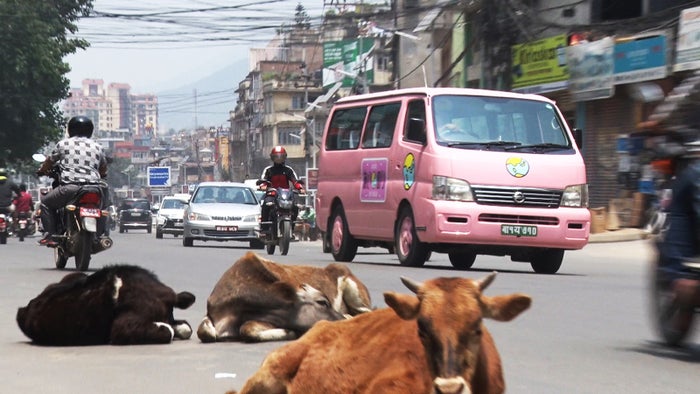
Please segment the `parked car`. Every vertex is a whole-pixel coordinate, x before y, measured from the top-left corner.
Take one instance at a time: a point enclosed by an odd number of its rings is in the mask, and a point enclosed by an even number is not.
[[[183,220],[185,205],[189,198],[189,194],[177,194],[179,195],[167,196],[163,198],[159,206],[155,220],[155,235],[157,239],[162,239],[164,234],[171,234],[177,237],[183,234]]]
[[[151,206],[149,200],[142,198],[129,198],[122,201],[119,207],[119,232],[122,233],[131,229],[145,229],[148,233],[152,233],[152,219]]]
[[[250,248],[261,249],[265,246],[258,238],[261,208],[252,188],[242,183],[226,182],[203,182],[196,186],[191,198],[185,206],[183,243],[184,247],[192,247],[194,240],[203,241],[246,241],[250,243]]]

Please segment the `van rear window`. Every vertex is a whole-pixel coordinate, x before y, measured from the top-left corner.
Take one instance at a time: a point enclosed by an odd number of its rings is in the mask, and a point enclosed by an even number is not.
[[[363,126],[367,111],[365,107],[342,109],[334,112],[330,125],[326,134],[325,149],[330,151],[335,150],[342,150],[357,149],[359,145]]]

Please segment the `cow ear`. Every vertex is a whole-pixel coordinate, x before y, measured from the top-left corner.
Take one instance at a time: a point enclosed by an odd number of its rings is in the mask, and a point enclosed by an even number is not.
[[[530,296],[524,294],[516,293],[516,294],[487,297],[482,295],[481,299],[483,303],[482,312],[484,317],[493,319],[499,321],[509,321],[513,319],[530,307],[532,301]]]
[[[384,292],[384,299],[386,304],[396,312],[398,316],[405,320],[410,320],[416,317],[420,308],[420,302],[418,298],[413,295],[401,294],[393,292]]]

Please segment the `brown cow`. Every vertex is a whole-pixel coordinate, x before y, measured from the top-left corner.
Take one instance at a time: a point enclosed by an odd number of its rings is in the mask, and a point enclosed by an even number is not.
[[[503,393],[505,388],[500,358],[492,338],[482,321],[483,317],[508,322],[530,306],[531,298],[522,294],[488,297],[481,294],[495,277],[494,273],[479,281],[462,278],[437,278],[421,284],[402,278],[403,283],[418,296],[387,292],[383,295],[390,308],[381,309],[341,322],[320,322],[301,338],[278,349],[266,357],[260,370],[246,382],[240,394],[311,393],[337,394],[354,393],[438,393],[442,394]]]
[[[324,268],[283,265],[264,259],[252,252],[248,252],[225,272],[217,283],[207,301],[207,315],[200,324],[196,333],[202,342],[227,341],[239,340],[253,342],[295,339],[307,331],[312,325],[321,320],[339,320],[351,315],[369,311],[371,307],[369,291],[344,265],[335,263]]]

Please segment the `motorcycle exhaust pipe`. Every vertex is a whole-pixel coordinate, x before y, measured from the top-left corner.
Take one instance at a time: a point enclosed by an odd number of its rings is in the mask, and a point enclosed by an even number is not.
[[[98,242],[93,246],[93,253],[98,253],[107,249],[111,248],[113,244],[113,240],[111,238],[107,237],[102,237],[104,238],[100,238]]]

